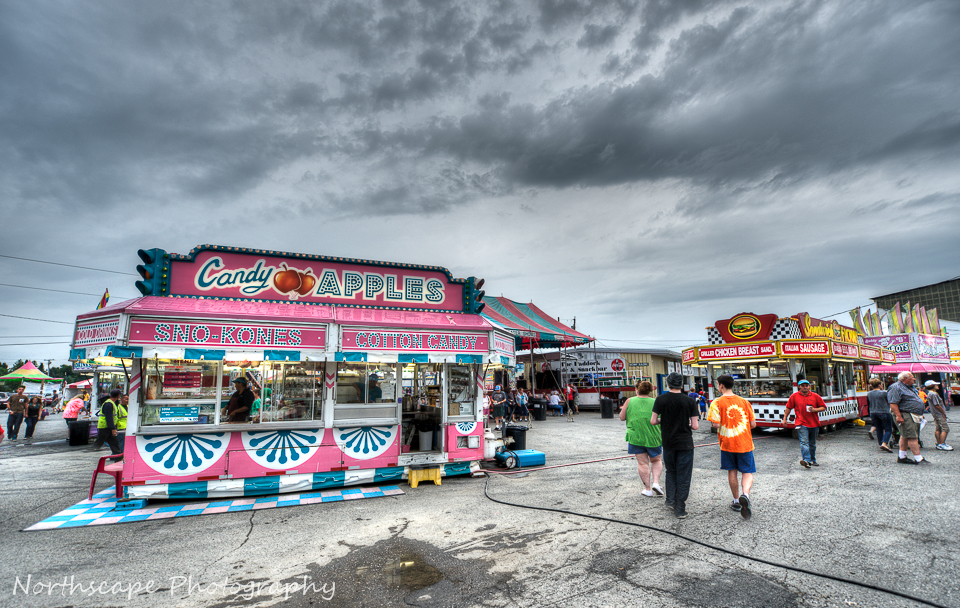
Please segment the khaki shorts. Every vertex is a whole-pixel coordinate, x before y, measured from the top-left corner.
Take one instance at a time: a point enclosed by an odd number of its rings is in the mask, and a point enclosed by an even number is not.
[[[902,413],[904,422],[899,424],[900,433],[902,438],[909,439],[918,439],[920,426],[918,422],[915,421],[912,414],[906,413]]]
[[[938,433],[944,433],[948,431],[948,426],[947,421],[945,417],[941,418],[941,417],[934,416],[934,421],[936,426],[935,431]]]

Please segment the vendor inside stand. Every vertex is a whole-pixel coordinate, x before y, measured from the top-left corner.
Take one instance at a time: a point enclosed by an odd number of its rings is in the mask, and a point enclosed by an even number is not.
[[[221,413],[221,420],[225,420],[230,423],[238,423],[247,422],[251,416],[252,408],[255,398],[251,390],[249,390],[246,378],[238,377],[231,382],[236,390],[231,396],[227,407]]]

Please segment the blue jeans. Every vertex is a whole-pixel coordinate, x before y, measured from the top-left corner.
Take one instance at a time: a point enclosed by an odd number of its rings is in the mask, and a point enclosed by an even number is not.
[[[39,417],[30,416],[25,418],[26,427],[25,438],[32,438],[37,423],[39,419]]]
[[[877,431],[876,435],[879,445],[886,444],[889,446],[889,441],[892,434],[892,418],[890,413],[880,413],[878,414],[871,414],[873,425],[876,427]]]
[[[21,412],[17,413],[8,413],[7,427],[8,437],[11,440],[17,439],[25,415]]]
[[[812,463],[816,462],[816,444],[819,431],[819,427],[807,427],[799,426],[797,430],[800,442],[802,460]]]
[[[666,471],[665,482],[665,499],[668,504],[673,504],[676,512],[681,513],[685,512],[685,504],[689,494],[692,476],[694,450],[673,450],[663,449],[663,460]]]

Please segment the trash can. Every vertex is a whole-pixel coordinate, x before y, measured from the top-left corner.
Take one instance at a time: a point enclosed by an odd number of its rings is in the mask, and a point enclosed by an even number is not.
[[[90,422],[87,418],[82,420],[74,420],[69,423],[68,436],[68,442],[70,446],[88,445],[90,438]]]
[[[547,400],[540,398],[535,398],[531,400],[531,406],[533,410],[534,421],[545,421],[547,416]]]
[[[419,447],[420,451],[430,451],[433,449],[434,441],[434,433],[436,429],[435,425],[428,423],[419,423],[417,427],[419,435]]]
[[[514,443],[509,444],[508,449],[513,451],[526,449],[526,433],[529,427],[517,425],[507,425],[505,428],[506,437],[514,437]]]
[[[601,408],[601,417],[606,419],[610,419],[614,418],[613,400],[608,398],[601,398],[600,402]]]

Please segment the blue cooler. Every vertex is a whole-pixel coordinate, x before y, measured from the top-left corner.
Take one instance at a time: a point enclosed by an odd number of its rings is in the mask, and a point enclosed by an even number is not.
[[[495,456],[496,460],[502,465],[509,468],[541,466],[545,465],[545,454],[539,451],[524,449],[526,450],[503,450],[498,452]]]

